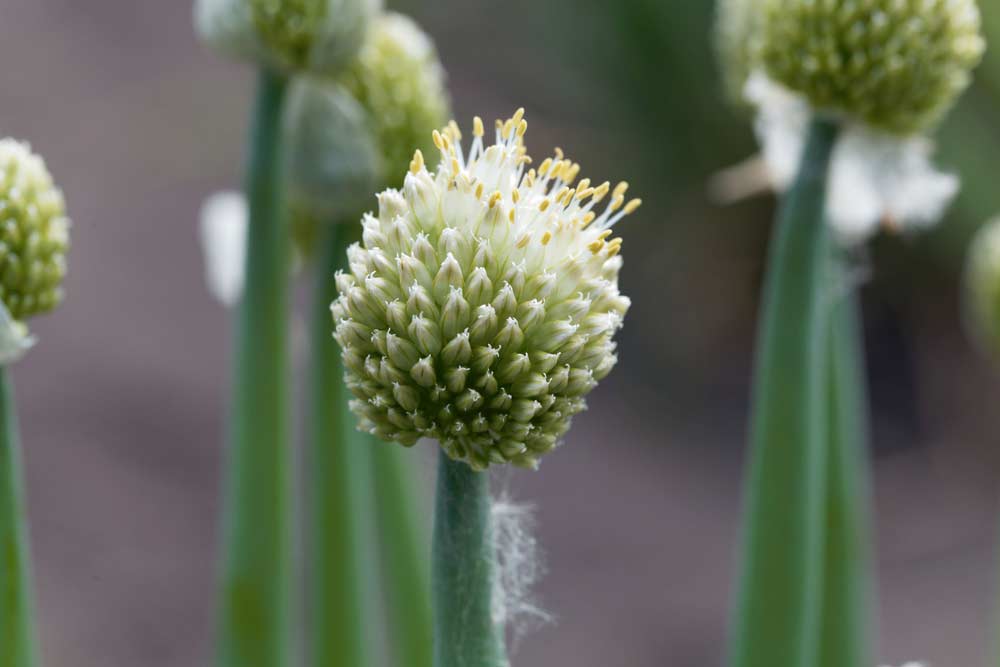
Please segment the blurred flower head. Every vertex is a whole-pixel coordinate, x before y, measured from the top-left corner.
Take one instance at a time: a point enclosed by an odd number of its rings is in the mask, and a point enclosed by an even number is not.
[[[296,218],[327,223],[356,218],[370,206],[380,181],[381,160],[371,120],[362,107],[340,85],[311,77],[301,77],[292,85],[285,122],[286,128],[288,197]]]
[[[400,14],[387,12],[377,18],[358,57],[340,80],[367,111],[383,160],[380,178],[382,186],[397,187],[403,185],[398,165],[404,164],[418,148],[429,155],[435,150],[430,138],[433,130],[444,125],[449,115],[449,98],[445,85],[445,74],[432,41],[412,19]]]
[[[69,245],[69,221],[66,216],[63,194],[55,185],[41,157],[33,153],[28,145],[12,139],[1,139],[0,144],[0,256],[0,364],[10,363],[20,357],[33,342],[23,321],[32,316],[50,311],[60,303],[63,297],[62,283],[66,272],[66,255]]]
[[[372,18],[379,6],[378,0],[195,0],[195,25],[202,39],[218,51],[228,56],[292,73],[305,71],[323,74],[335,74],[348,65],[360,49]]]
[[[348,249],[349,271],[337,274],[339,297],[331,307],[355,410],[362,428],[382,438],[412,446],[421,436],[437,439],[447,455],[480,470],[501,462],[534,468],[540,456],[554,448],[570,426],[571,417],[585,408],[584,398],[616,363],[614,336],[630,304],[618,291],[621,240],[612,238],[614,224],[640,206],[638,199],[625,204],[626,184],[592,186],[588,178],[577,182],[579,167],[560,152],[532,169],[522,140],[528,126],[520,109],[511,119],[496,124],[496,144],[485,146],[483,122],[476,118],[469,152],[462,149],[460,133],[454,123],[432,137],[442,159],[435,173],[428,172],[421,151],[415,153],[401,191],[388,190],[379,196],[379,212],[363,219],[363,242]],[[593,210],[607,198],[611,202],[598,214]]]
[[[969,83],[971,70],[980,62],[985,46],[981,31],[979,10],[975,0],[846,0],[839,2],[804,0],[757,0],[761,14],[759,42],[761,63],[770,78],[805,97],[814,110],[845,115],[875,129],[908,136],[925,130],[937,122]]]

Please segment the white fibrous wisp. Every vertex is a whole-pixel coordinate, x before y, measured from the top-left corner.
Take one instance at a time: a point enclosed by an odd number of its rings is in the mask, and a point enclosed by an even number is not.
[[[535,587],[545,574],[545,568],[534,533],[534,519],[532,507],[516,503],[504,494],[492,505],[495,550],[498,569],[494,590],[492,614],[495,623],[511,632],[514,643],[526,633],[550,622],[552,617],[537,602],[534,596]]]
[[[200,216],[200,236],[205,264],[205,278],[209,291],[219,302],[228,307],[234,307],[243,293],[248,224],[248,207],[244,194],[233,191],[223,191],[211,195],[202,206]]]
[[[960,182],[956,176],[937,170],[932,163],[933,143],[924,136],[901,137],[872,129],[860,123],[846,121],[832,157],[827,203],[827,217],[838,238],[846,244],[862,243],[875,235],[881,226],[897,231],[908,231],[929,227],[939,220],[958,191]],[[758,110],[755,128],[774,188],[781,191],[790,187],[798,169],[813,111],[804,99],[769,79],[765,74],[759,72],[752,75],[746,86],[745,96]]]

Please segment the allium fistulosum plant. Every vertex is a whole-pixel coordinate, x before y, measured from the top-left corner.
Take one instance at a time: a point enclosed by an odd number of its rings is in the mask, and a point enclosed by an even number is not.
[[[348,66],[361,47],[375,7],[367,0],[309,0],[298,2],[275,0],[196,0],[195,24],[203,40],[221,52],[256,65],[259,73],[245,185],[249,206],[244,286],[236,329],[236,356],[227,471],[227,494],[223,517],[224,543],[217,663],[224,667],[279,667],[289,660],[292,535],[290,450],[288,440],[287,290],[290,238],[284,189],[285,154],[282,129],[290,77],[307,72],[332,77]]]
[[[720,0],[717,40],[730,94],[758,112],[756,126],[773,186],[785,193],[769,258],[754,381],[749,474],[740,591],[734,621],[729,663],[734,667],[859,667],[871,665],[872,583],[868,538],[870,516],[866,454],[866,407],[858,309],[843,251],[866,241],[883,226],[899,231],[936,222],[958,188],[957,178],[937,172],[930,163],[931,144],[926,136],[966,86],[984,48],[975,0],[809,2],[805,0]]]
[[[476,117],[469,152],[462,150],[462,135],[454,122],[432,136],[442,160],[436,171],[429,171],[420,150],[415,153],[401,189],[381,193],[377,212],[364,217],[362,242],[347,249],[349,271],[337,274],[339,296],[332,309],[354,409],[362,428],[381,438],[411,447],[422,437],[435,439],[441,446],[433,540],[434,667],[498,667],[507,664],[501,600],[496,599],[496,568],[487,469],[504,463],[530,468],[561,442],[573,416],[585,408],[584,398],[616,364],[614,337],[630,304],[618,291],[621,239],[612,238],[613,225],[640,205],[639,199],[625,204],[626,184],[592,186],[588,178],[576,182],[580,168],[559,151],[534,169],[522,140],[528,127],[520,109],[511,119],[496,122],[496,143],[486,146],[483,122]],[[610,202],[599,215],[593,209],[609,197]]]
[[[55,185],[42,159],[25,144],[11,139],[1,139],[0,144],[0,207],[4,220],[0,233],[0,664],[12,667],[34,667],[38,664],[28,523],[21,450],[9,366],[23,356],[35,343],[24,322],[29,318],[53,310],[62,300],[70,227],[62,193]]]

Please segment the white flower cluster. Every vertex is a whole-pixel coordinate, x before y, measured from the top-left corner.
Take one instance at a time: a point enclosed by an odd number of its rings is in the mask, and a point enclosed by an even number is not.
[[[625,204],[626,184],[592,186],[588,179],[576,181],[580,168],[558,151],[534,170],[522,142],[527,126],[521,109],[511,118],[496,125],[496,144],[485,147],[483,123],[477,118],[468,154],[461,149],[461,134],[454,122],[433,137],[442,159],[436,173],[429,173],[419,150],[415,155],[401,191],[389,190],[379,196],[379,212],[363,219],[363,242],[348,249],[350,271],[337,274],[339,298],[332,306],[337,340],[342,347],[347,383],[356,398],[351,404],[363,428],[382,438],[412,446],[421,436],[437,439],[447,455],[479,469],[504,462],[534,468],[540,456],[556,446],[569,427],[571,417],[585,408],[584,398],[616,364],[614,337],[630,304],[618,291],[621,240],[612,238],[612,225],[639,206],[639,199]],[[611,200],[599,215],[593,209],[605,199]]]

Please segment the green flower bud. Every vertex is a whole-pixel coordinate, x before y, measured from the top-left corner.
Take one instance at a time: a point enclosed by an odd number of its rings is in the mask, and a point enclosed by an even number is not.
[[[522,111],[498,127],[498,144],[485,148],[483,123],[476,118],[470,150],[462,151],[460,135],[453,123],[432,138],[442,158],[436,173],[427,171],[421,151],[415,154],[401,192],[390,190],[379,197],[379,215],[365,216],[363,242],[348,249],[350,272],[336,276],[339,298],[332,306],[337,340],[343,349],[346,381],[357,399],[351,404],[363,430],[409,446],[422,436],[437,439],[447,455],[479,469],[503,462],[533,468],[543,454],[554,448],[569,428],[571,417],[585,408],[584,398],[616,363],[613,340],[630,302],[618,292],[621,239],[611,239],[613,225],[640,205],[637,199],[625,205],[626,184],[591,186],[588,179],[576,183],[579,167],[558,153],[531,170],[522,139],[527,126]],[[593,209],[604,200],[610,202],[599,215]]]
[[[195,0],[195,24],[200,36],[212,47],[229,56],[293,73],[305,71],[324,74],[335,74],[348,65],[360,49],[372,18],[378,8],[375,0]]]
[[[325,223],[355,218],[369,205],[377,188],[380,165],[379,152],[364,110],[339,86],[307,77],[296,79],[290,94],[286,118],[287,174],[289,203],[294,213],[292,220],[305,227],[317,219]],[[294,233],[307,239],[315,235],[310,229],[300,229]]]
[[[446,123],[449,113],[449,98],[444,84],[445,74],[432,41],[411,18],[395,13],[385,13],[377,18],[357,59],[340,79],[367,111],[372,121],[384,161],[382,180],[387,186],[398,187],[402,184],[397,165],[407,163],[414,150],[419,149],[430,155],[434,148],[430,140],[431,132]]]
[[[979,63],[986,45],[981,35],[980,14],[975,0],[756,0],[761,3],[760,57],[769,77],[804,96],[816,110],[847,114],[874,128],[901,135],[917,134],[936,123],[970,82],[970,71]]]
[[[63,297],[62,283],[66,272],[66,255],[69,245],[69,221],[66,217],[63,193],[55,186],[42,158],[31,152],[29,145],[10,139],[2,139],[0,143],[0,300],[13,319],[19,321],[51,310],[59,304]]]
[[[983,226],[974,238],[970,247],[965,274],[966,302],[966,320],[969,331],[978,342],[987,350],[1000,358],[1000,218]]]

